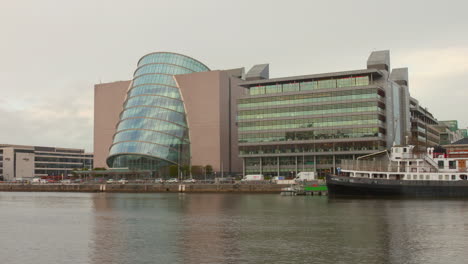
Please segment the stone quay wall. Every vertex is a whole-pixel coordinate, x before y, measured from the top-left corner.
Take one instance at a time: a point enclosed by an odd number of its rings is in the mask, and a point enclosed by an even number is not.
[[[278,184],[0,184],[0,191],[21,192],[99,192],[122,193],[150,193],[173,192],[200,193],[280,193],[282,188],[287,187],[290,185]]]

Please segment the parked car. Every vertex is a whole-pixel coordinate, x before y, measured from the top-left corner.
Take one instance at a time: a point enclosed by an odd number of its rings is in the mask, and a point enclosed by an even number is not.
[[[157,178],[153,181],[156,183],[164,183],[164,180],[161,178]]]
[[[73,181],[69,179],[66,179],[59,181],[63,184],[71,184],[72,182]]]
[[[108,184],[111,184],[117,182],[113,179],[109,179],[105,182]]]
[[[118,183],[123,184],[127,184],[128,182],[128,180],[126,179],[120,179],[118,182]]]
[[[171,178],[166,181],[168,183],[178,183],[179,182],[177,178]]]
[[[196,181],[196,180],[192,178],[190,179],[186,179],[182,182],[187,183],[195,183]]]

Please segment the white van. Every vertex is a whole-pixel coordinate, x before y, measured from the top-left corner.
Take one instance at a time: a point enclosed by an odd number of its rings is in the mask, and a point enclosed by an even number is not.
[[[264,176],[261,174],[252,174],[250,175],[245,175],[245,177],[241,180],[244,181],[260,181],[264,180]]]
[[[302,172],[298,173],[295,179],[295,181],[312,181],[316,179],[315,176],[315,172]]]

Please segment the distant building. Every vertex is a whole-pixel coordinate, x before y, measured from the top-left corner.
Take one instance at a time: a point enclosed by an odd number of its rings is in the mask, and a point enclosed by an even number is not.
[[[459,129],[463,138],[467,138],[468,136],[468,129]]]
[[[440,145],[447,145],[460,140],[464,138],[465,137],[466,129],[458,129],[458,121],[456,120],[450,120],[448,121],[439,121],[439,125],[437,127],[438,131],[439,129],[440,137]]]
[[[447,154],[449,158],[468,158],[468,138],[464,138],[462,139],[450,144],[442,146],[447,150]]]
[[[0,178],[8,181],[20,179],[26,180],[34,177],[49,176],[65,176],[70,175],[72,170],[80,169],[84,168],[89,169],[93,169],[93,153],[87,153],[82,149],[60,148],[53,147],[31,146],[0,144]]]
[[[409,137],[409,144],[415,145],[415,151],[425,151],[426,148],[436,146],[440,144],[440,130],[436,127],[440,124],[435,117],[425,108],[419,105],[419,101],[414,98],[410,98],[410,103],[411,127],[411,133]]]
[[[455,132],[459,129],[458,126],[458,121],[456,120],[446,120],[442,121],[439,121],[448,127],[451,131]]]

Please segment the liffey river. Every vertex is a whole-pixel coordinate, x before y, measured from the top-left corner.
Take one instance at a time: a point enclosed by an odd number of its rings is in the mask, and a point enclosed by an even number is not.
[[[285,197],[273,194],[182,194],[164,193],[142,194],[78,193],[16,193],[0,192],[0,262],[5,264],[46,263],[97,263],[262,263],[415,263],[468,263],[468,200],[374,199],[334,199],[327,197],[307,196]]]

